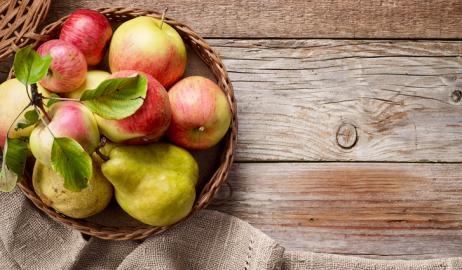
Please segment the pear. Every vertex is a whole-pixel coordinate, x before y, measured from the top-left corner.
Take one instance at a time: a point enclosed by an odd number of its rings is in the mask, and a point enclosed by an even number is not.
[[[64,188],[64,179],[54,171],[51,167],[44,165],[38,161],[36,161],[33,172],[32,178],[34,190],[44,203],[59,212],[67,216],[74,218],[86,218],[96,214],[104,210],[109,203],[112,197],[113,189],[110,183],[104,177],[98,165],[94,163],[93,170],[93,177],[89,179],[87,187],[78,192],[73,192]]]
[[[100,151],[110,158],[101,167],[103,173],[113,185],[115,190],[115,198],[122,209],[134,218],[146,224],[154,226],[162,226],[174,224],[189,214],[195,201],[195,186],[198,180],[199,171],[197,162],[186,150],[168,143],[156,143],[148,145],[124,145],[108,144]]]

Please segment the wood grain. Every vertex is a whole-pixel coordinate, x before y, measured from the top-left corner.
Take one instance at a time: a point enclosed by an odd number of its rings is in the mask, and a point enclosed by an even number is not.
[[[191,26],[203,36],[212,37],[208,41],[223,56],[235,89],[239,108],[240,130],[237,160],[230,177],[231,189],[223,188],[212,208],[238,216],[272,236],[288,249],[358,255],[375,258],[398,259],[417,259],[462,256],[462,197],[460,164],[400,163],[323,163],[299,161],[386,161],[409,162],[462,162],[462,104],[452,93],[462,88],[462,43],[455,41],[357,40],[325,40],[301,38],[462,38],[462,2],[457,0],[407,1],[403,0],[343,1],[302,0],[278,1],[198,1],[156,1],[140,0],[134,3],[124,0],[109,1],[61,0],[53,1],[48,22],[67,14],[77,8],[94,8],[106,6],[132,6],[160,10],[169,6],[169,15]],[[0,64],[0,74],[8,70],[8,61]]]
[[[250,40],[208,39],[210,43],[223,57],[236,92],[239,112],[239,137],[236,160],[241,161],[395,161],[418,162],[462,162],[462,101],[455,102],[451,95],[462,88],[462,43],[446,41],[360,41],[322,40]],[[356,128],[356,140],[351,147],[342,147],[342,140],[352,138],[338,137],[340,126],[351,125]]]
[[[236,92],[240,121],[237,161],[394,161],[417,162],[462,162],[462,101],[455,102],[451,95],[462,88],[462,43],[449,41],[369,41],[321,40],[252,40],[208,39],[210,43],[223,57]],[[353,125],[356,137],[351,147],[343,147],[341,141],[352,138],[338,137],[340,126]],[[194,60],[190,54],[190,64]]]
[[[432,0],[428,1],[412,0],[374,0],[370,1],[348,0],[335,0],[331,1],[319,0],[292,0],[284,1],[272,0],[264,1],[254,0],[246,1],[210,0],[206,1],[198,0],[161,0],[157,1],[145,0],[132,1],[120,0],[61,0],[52,2],[51,19],[56,19],[78,8],[93,8],[118,6],[137,7],[162,11],[167,6],[169,15],[189,25],[204,37],[218,37],[303,38],[462,38],[462,2],[458,0]]]
[[[265,232],[290,249],[320,252],[361,255],[371,257],[418,259],[457,256],[462,256],[462,197],[460,165],[450,164],[392,164],[360,163],[279,163],[255,164],[235,164],[229,180],[231,188],[223,188],[212,208],[234,215],[247,221]]]
[[[210,43],[223,57],[238,98],[239,120],[238,161],[394,161],[417,162],[462,162],[462,102],[451,97],[455,91],[462,89],[462,42],[424,41],[356,41],[334,40],[246,40],[210,39]],[[338,142],[339,128],[345,124],[355,126],[357,135],[356,142],[350,142],[353,147],[342,147]]]

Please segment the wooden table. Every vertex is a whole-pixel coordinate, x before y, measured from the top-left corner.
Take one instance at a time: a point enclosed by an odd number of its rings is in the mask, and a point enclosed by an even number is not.
[[[169,7],[169,15],[188,24],[207,39],[223,58],[235,89],[239,110],[239,140],[235,163],[230,178],[230,188],[225,187],[212,207],[239,217],[261,229],[289,249],[357,255],[377,258],[408,259],[462,256],[462,63],[462,6],[461,0],[389,0],[357,1],[292,0],[288,1],[170,0],[151,1],[105,0],[55,0],[51,6],[49,22],[81,7],[133,6],[159,10]]]

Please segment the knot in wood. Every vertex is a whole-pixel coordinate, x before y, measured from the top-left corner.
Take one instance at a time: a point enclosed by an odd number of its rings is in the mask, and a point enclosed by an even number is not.
[[[341,147],[345,149],[349,149],[353,147],[356,143],[357,139],[357,133],[356,128],[353,124],[343,123],[339,128],[336,136],[337,144]]]
[[[451,95],[451,98],[453,102],[460,102],[462,98],[462,91],[460,90],[454,90]]]

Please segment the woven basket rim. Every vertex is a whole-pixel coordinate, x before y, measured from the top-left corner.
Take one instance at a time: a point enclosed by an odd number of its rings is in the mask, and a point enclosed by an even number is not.
[[[82,219],[75,219],[62,215],[43,203],[36,194],[31,184],[31,176],[29,172],[26,172],[24,180],[18,186],[28,199],[39,209],[55,220],[88,235],[107,240],[137,240],[146,238],[152,235],[158,234],[179,223],[190,217],[197,211],[207,206],[211,201],[221,186],[227,181],[227,177],[233,163],[234,153],[237,142],[237,108],[233,88],[229,79],[227,72],[221,59],[208,43],[188,26],[167,16],[163,20],[176,29],[183,39],[185,43],[189,45],[208,67],[212,72],[218,84],[227,97],[231,109],[232,115],[231,124],[227,134],[222,140],[225,144],[223,152],[221,156],[220,164],[213,175],[203,188],[195,202],[192,211],[184,218],[175,224],[169,226],[157,227],[148,225],[132,227],[105,226]],[[160,19],[162,15],[160,12],[136,8],[114,7],[112,8],[100,8],[96,10],[107,16],[110,21],[124,21],[131,18],[141,16],[149,16]],[[68,16],[65,16],[50,24],[44,27],[40,34],[40,38],[35,40],[31,40],[27,43],[37,45],[39,41],[49,39],[54,31],[58,30]],[[14,76],[12,71],[10,71],[10,78]]]
[[[0,37],[0,59],[5,58],[11,55],[21,47],[40,39],[40,35],[36,35],[36,30],[46,17],[48,13],[51,4],[51,0],[24,0],[20,1],[12,0],[6,0],[6,2],[0,6],[0,33],[2,34]]]

